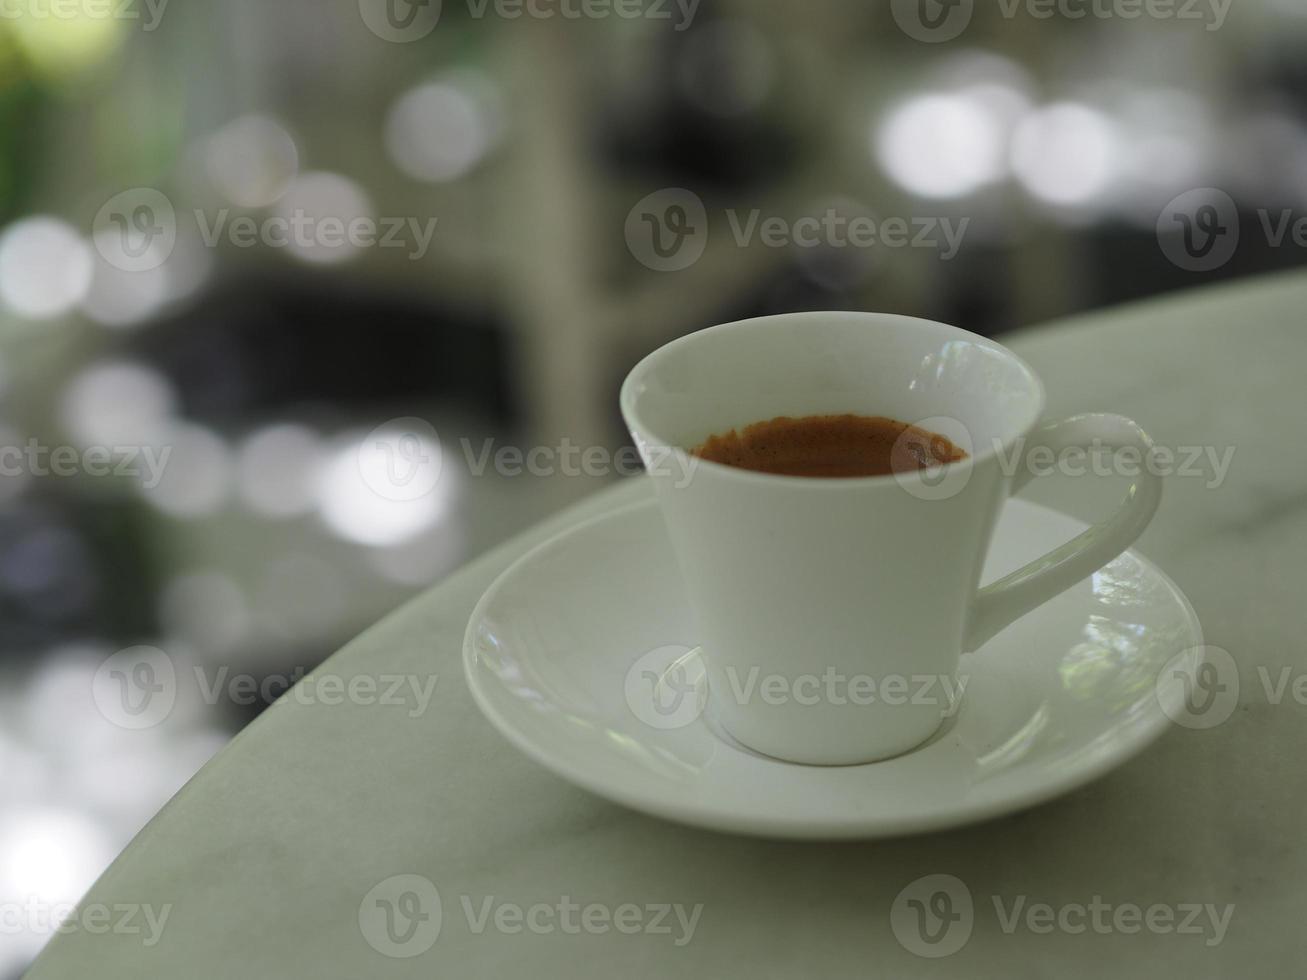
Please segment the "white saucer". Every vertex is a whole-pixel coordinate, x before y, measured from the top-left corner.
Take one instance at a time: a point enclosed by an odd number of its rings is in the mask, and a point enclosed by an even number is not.
[[[464,662],[470,689],[485,715],[519,749],[563,778],[616,802],[673,820],[725,831],[793,838],[871,838],[940,829],[1003,814],[1062,794],[1116,767],[1160,735],[1183,705],[1170,703],[1180,688],[1155,683],[1167,662],[1202,643],[1199,624],[1186,598],[1168,578],[1133,551],[1010,627],[975,654],[964,656],[959,674],[969,679],[960,709],[927,744],[901,757],[862,766],[812,767],[773,760],[736,744],[714,724],[695,644],[695,632],[660,514],[651,500],[613,512],[569,529],[521,558],[492,585],[473,612],[465,639]],[[1004,508],[984,576],[985,582],[1016,568],[1083,530],[1083,523],[1015,499]],[[658,682],[667,677],[697,685],[677,701],[677,688]]]

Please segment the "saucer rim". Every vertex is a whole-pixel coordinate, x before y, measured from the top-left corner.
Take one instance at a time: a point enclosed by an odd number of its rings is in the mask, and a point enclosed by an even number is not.
[[[483,592],[470,614],[463,640],[463,675],[476,705],[493,727],[513,746],[549,772],[597,796],[625,807],[678,823],[726,833],[775,839],[867,840],[925,834],[976,823],[1028,809],[1084,786],[1132,759],[1158,739],[1173,724],[1154,697],[1150,710],[1123,733],[1111,750],[1085,763],[1068,767],[1061,775],[1027,785],[1025,789],[976,803],[954,806],[927,817],[878,818],[873,814],[843,816],[833,813],[829,818],[777,817],[744,810],[727,810],[685,802],[671,804],[655,795],[629,791],[591,775],[589,768],[560,753],[545,750],[526,738],[482,691],[480,675],[482,669],[475,642],[476,629],[489,608],[518,570],[573,536],[639,509],[657,509],[657,499],[650,498],[618,506],[567,526],[533,547],[504,568]],[[1123,552],[1164,585],[1183,613],[1188,640],[1180,650],[1201,647],[1204,642],[1200,621],[1187,596],[1163,570],[1132,547]],[[1089,525],[1058,510],[1023,499],[1020,504]],[[781,760],[772,760],[776,766],[798,765]]]

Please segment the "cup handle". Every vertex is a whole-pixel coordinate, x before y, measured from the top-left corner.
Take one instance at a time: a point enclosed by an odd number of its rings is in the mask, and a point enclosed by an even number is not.
[[[1154,449],[1152,440],[1136,422],[1124,417],[1111,414],[1084,414],[1041,426],[1030,435],[1010,491],[1017,494],[1035,474],[1028,463],[1030,453],[1050,449],[1056,454],[1071,448],[1138,449],[1140,470],[1118,510],[1108,520],[1095,525],[1059,547],[1006,576],[980,589],[975,598],[964,650],[973,651],[1022,616],[1071,587],[1120,555],[1136,540],[1154,516],[1162,496],[1162,477],[1147,464]]]

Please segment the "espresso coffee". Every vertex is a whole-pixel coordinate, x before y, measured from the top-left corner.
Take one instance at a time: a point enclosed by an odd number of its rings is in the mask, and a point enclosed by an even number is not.
[[[894,419],[850,414],[778,417],[712,436],[692,450],[693,455],[720,464],[770,474],[810,477],[868,477],[915,470],[963,459],[968,455],[944,436]]]

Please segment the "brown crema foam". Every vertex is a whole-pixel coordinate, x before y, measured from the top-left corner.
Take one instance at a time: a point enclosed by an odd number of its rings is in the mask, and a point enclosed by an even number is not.
[[[742,431],[732,430],[724,434],[712,435],[691,451],[693,455],[720,464],[770,474],[810,477],[865,477],[912,471],[964,459],[968,455],[944,436],[894,419],[848,414],[795,417],[782,416],[748,425]]]

